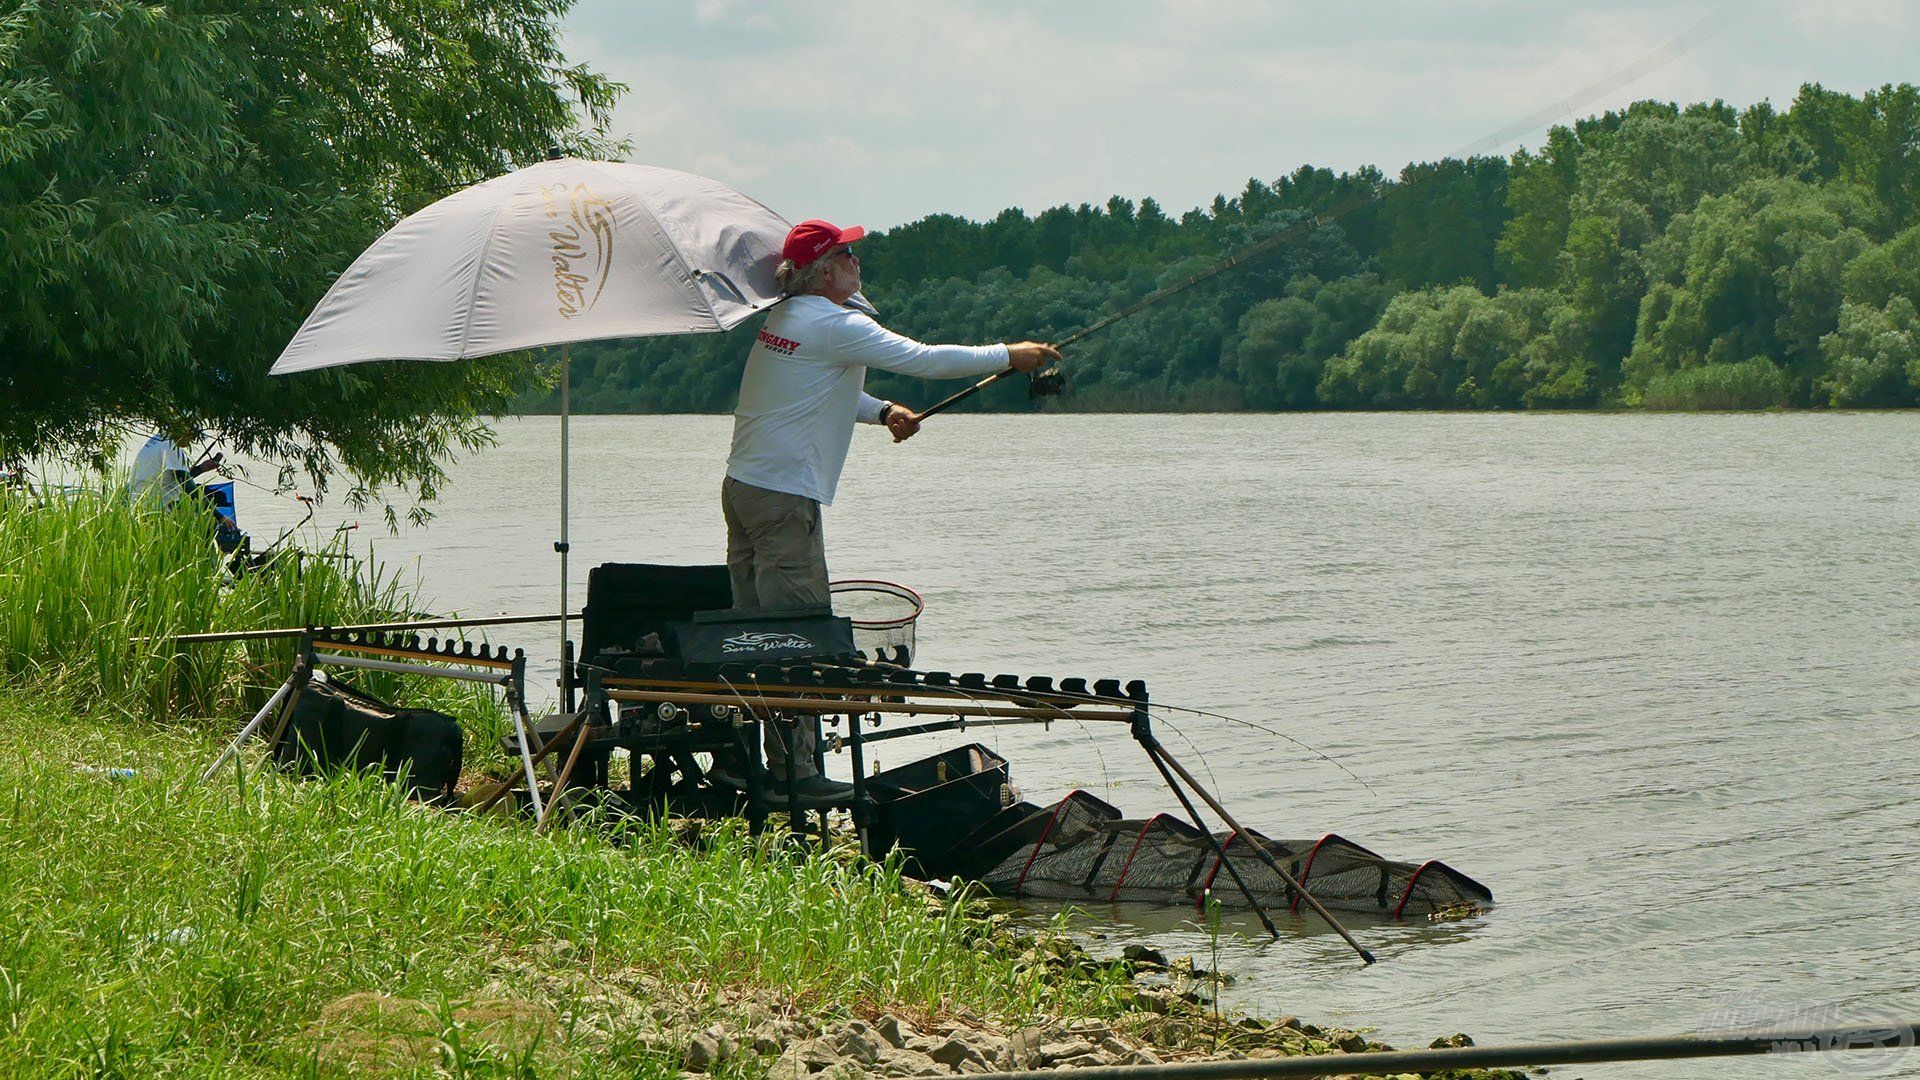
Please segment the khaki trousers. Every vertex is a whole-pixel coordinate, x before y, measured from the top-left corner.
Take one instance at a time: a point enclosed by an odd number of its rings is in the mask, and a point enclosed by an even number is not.
[[[722,507],[727,526],[727,559],[735,609],[758,610],[829,605],[830,599],[819,503],[809,498],[755,487],[728,477],[723,481]],[[815,720],[804,716],[794,729],[793,776],[803,779],[819,774],[814,762],[816,741]],[[768,766],[776,779],[785,781],[788,770],[786,747],[772,721],[765,725],[764,745]]]
[[[826,605],[830,602],[820,507],[813,499],[752,486],[728,477],[723,481],[722,506],[728,533],[727,558],[736,609],[773,609]]]

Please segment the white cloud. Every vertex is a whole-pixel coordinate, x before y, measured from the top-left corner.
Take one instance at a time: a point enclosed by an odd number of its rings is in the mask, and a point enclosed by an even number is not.
[[[744,5],[733,0],[695,0],[694,13],[697,23],[708,26],[729,25],[761,30],[774,31],[779,30],[779,24],[772,10],[752,10],[742,13],[742,8],[752,8],[751,4]]]
[[[1916,20],[1915,4],[1908,0],[1792,0],[1787,5],[1790,17],[1799,30],[1810,33],[1852,32],[1866,30],[1909,32],[1914,28]]]
[[[887,226],[939,211],[986,217],[1003,207],[1103,201],[1109,194],[1154,195],[1173,213],[1238,189],[1250,175],[1270,180],[1306,163],[1345,169],[1375,163],[1387,171],[1456,151],[1597,83],[1601,90],[1567,107],[1579,117],[1642,98],[1788,101],[1805,80],[1851,90],[1908,78],[1916,43],[1914,4],[1892,0],[1768,0],[1740,6],[1689,50],[1617,86],[1607,78],[1661,48],[1712,7],[1630,0],[1545,6],[1498,0],[1442,4],[1364,0],[1339,8],[1296,0],[1073,0],[1022,6],[996,0],[856,0],[810,9],[746,0],[697,0],[690,6],[583,0],[568,23],[583,28],[569,48],[634,89],[616,111],[616,131],[633,136],[636,159],[706,172],[750,192],[783,213]],[[1542,120],[1516,141],[1538,145],[1547,123]]]

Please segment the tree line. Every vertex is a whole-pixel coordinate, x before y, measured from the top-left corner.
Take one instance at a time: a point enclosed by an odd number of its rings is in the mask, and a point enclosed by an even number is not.
[[[1915,406],[1920,396],[1920,90],[1902,83],[1855,96],[1806,85],[1788,108],[1646,102],[1553,128],[1542,145],[1510,155],[1410,164],[1393,179],[1371,167],[1341,174],[1311,166],[1172,217],[1152,198],[1049,208],[1033,216],[1013,207],[984,222],[939,213],[861,242],[867,293],[890,327],[923,340],[977,342],[1013,337],[1059,338],[1270,236],[1292,234],[1278,249],[1091,337],[1069,353],[1070,395],[1054,407],[1085,409],[1714,408]],[[752,336],[752,332],[576,345],[572,394],[578,409],[609,412],[730,411]],[[868,388],[880,395],[927,403],[943,389],[874,371]],[[1015,379],[968,404],[985,409],[1033,408]],[[523,408],[552,408],[554,394],[524,396]]]
[[[1174,216],[1150,198],[1000,213],[987,222],[935,214],[863,242],[871,296],[890,326],[925,340],[1057,339],[1271,237],[1280,248],[1090,338],[1070,352],[1068,409],[1186,409],[1904,406],[1916,404],[1920,100],[1906,84],[1852,96],[1808,85],[1787,108],[1644,103],[1553,129],[1543,145],[1513,154],[1339,173],[1307,167]],[[322,487],[343,473],[354,497],[397,488],[429,499],[448,455],[488,442],[488,415],[554,407],[555,395],[525,355],[451,364],[372,364],[270,379],[265,371],[335,277],[392,222],[460,187],[542,159],[553,145],[584,157],[622,156],[606,125],[622,86],[561,54],[558,24],[572,0],[500,0],[422,5],[412,0],[176,0],[0,0],[0,430],[0,467],[48,455],[107,462],[130,431],[200,432]],[[729,411],[752,330],[602,344],[576,348],[575,400],[593,411]],[[925,403],[944,389],[876,374],[874,393]],[[1014,379],[965,407],[1034,408]]]

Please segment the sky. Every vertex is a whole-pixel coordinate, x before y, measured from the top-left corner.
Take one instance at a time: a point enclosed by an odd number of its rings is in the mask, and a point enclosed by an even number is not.
[[[733,185],[793,221],[813,217],[883,229],[941,212],[986,219],[1011,206],[1033,214],[1050,206],[1152,196],[1172,215],[1311,164],[1344,170],[1373,163],[1392,175],[1409,162],[1540,145],[1550,124],[1644,99],[1788,104],[1807,81],[1852,93],[1920,77],[1920,0],[1754,0],[1744,3],[1624,0],[1553,3],[1194,0],[937,0],[849,0],[823,5],[734,0],[580,0],[563,22],[566,55],[630,86],[614,113],[611,133],[632,140],[631,160],[700,173]]]

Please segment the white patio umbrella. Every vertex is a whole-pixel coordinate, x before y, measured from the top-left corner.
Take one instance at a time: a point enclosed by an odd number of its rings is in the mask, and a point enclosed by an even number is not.
[[[560,603],[562,653],[568,632],[568,343],[587,340],[728,330],[776,301],[781,296],[773,278],[789,223],[760,203],[714,180],[674,170],[636,164],[559,158],[524,168],[457,192],[404,219],[361,254],[321,300],[270,370],[278,375],[375,360],[451,361],[543,346],[561,345]]]

